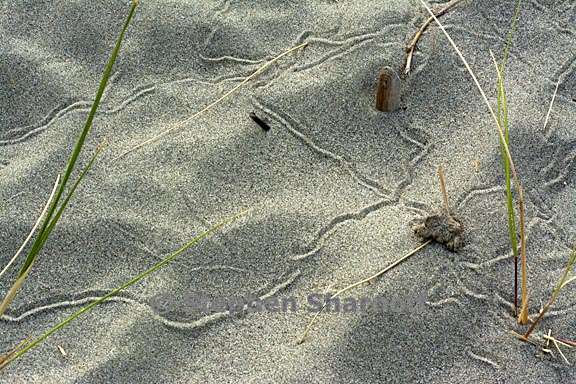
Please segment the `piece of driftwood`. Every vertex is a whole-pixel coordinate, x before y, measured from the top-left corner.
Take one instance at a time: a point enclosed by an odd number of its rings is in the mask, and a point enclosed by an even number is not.
[[[389,67],[383,67],[379,73],[377,82],[376,99],[376,109],[383,112],[391,112],[396,110],[400,107],[401,89],[400,79],[396,71]]]

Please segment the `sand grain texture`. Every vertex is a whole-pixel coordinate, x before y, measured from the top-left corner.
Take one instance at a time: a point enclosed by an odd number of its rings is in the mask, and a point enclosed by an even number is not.
[[[380,1],[142,1],[121,52],[81,163],[105,137],[111,144],[85,180],[8,313],[0,319],[1,349],[8,349],[26,336],[34,335],[147,268],[199,232],[244,208],[254,208],[249,216],[196,247],[168,267],[58,333],[0,374],[1,383],[207,383],[410,383],[575,383],[575,368],[537,354],[534,348],[512,339],[506,332],[517,327],[510,312],[512,267],[508,241],[500,152],[490,117],[452,49],[438,30],[432,26],[419,43],[411,75],[403,81],[403,108],[390,114],[374,110],[375,79],[381,67],[402,68],[405,44],[427,15],[415,1]],[[107,58],[128,7],[128,1],[8,1],[0,4],[0,223],[0,265],[6,264],[29,232],[84,122]],[[547,300],[576,239],[576,130],[576,30],[574,1],[526,0],[506,75],[511,124],[511,149],[527,195],[529,271],[532,315]],[[444,165],[452,207],[465,224],[465,247],[456,254],[433,244],[373,284],[350,293],[356,296],[384,295],[398,303],[413,303],[424,294],[425,303],[414,310],[323,315],[306,344],[294,344],[312,315],[305,312],[199,316],[190,313],[183,304],[194,293],[222,296],[295,297],[305,302],[306,296],[337,283],[338,289],[375,272],[418,245],[409,223],[441,206],[435,168]],[[513,11],[512,1],[465,1],[442,19],[495,101],[496,78],[488,50],[501,53]],[[115,156],[187,117],[226,92],[268,60],[302,41],[309,45],[282,60],[234,96],[174,134],[114,162]],[[541,327],[576,339],[576,287],[568,287]],[[554,88],[560,79],[558,95],[546,131],[542,128]],[[251,111],[268,123],[267,133],[249,118]],[[7,290],[9,279],[1,280],[0,292]],[[575,352],[566,354],[576,365]]]

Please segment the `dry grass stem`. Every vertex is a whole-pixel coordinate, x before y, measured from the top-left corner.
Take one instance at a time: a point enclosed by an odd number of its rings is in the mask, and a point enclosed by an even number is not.
[[[422,249],[431,243],[430,239],[407,254],[398,259],[393,263],[388,266],[382,270],[368,277],[350,285],[342,289],[331,295],[330,300],[331,300],[352,289],[366,283],[370,283],[377,278],[384,274],[398,265],[409,258]],[[298,345],[304,342],[316,321],[318,317],[324,310],[329,300],[328,299],[317,313],[314,316],[308,324],[300,339],[297,342]]]
[[[550,132],[546,130],[548,129],[547,128],[555,100],[559,87],[561,80],[559,79],[556,85],[547,114],[545,120],[543,128],[544,133],[545,137],[549,138]]]
[[[248,82],[256,77],[266,69],[283,57],[295,51],[305,47],[309,43],[304,43],[297,46],[293,47],[277,56],[260,67],[253,73],[222,96],[206,106],[202,109],[186,119],[176,123],[171,127],[163,131],[149,139],[144,141],[125,151],[112,160],[117,161],[130,153],[139,149],[146,145],[154,142],[172,132],[181,128],[202,114],[206,112],[233,94]]]

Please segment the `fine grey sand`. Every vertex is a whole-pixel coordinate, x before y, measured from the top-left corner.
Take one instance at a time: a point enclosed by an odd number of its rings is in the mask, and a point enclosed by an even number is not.
[[[36,336],[93,300],[137,275],[202,231],[243,209],[252,209],[246,216],[190,250],[167,267],[78,319],[0,372],[1,383],[576,383],[576,368],[510,336],[510,331],[523,332],[512,315],[512,267],[500,150],[494,124],[463,66],[439,29],[432,25],[419,42],[412,73],[402,80],[402,109],[388,114],[374,109],[375,80],[381,67],[403,68],[406,44],[428,15],[418,0],[141,1],[129,30],[79,164],[85,164],[95,147],[106,138],[110,144],[85,179],[11,307],[0,320],[0,351],[5,352],[25,338]],[[7,1],[0,2],[0,267],[9,261],[32,227],[83,126],[105,64],[129,8],[129,1]],[[576,238],[576,8],[573,0],[525,0],[506,75],[510,121],[510,146],[526,195],[530,315],[536,315],[561,275]],[[307,296],[343,287],[378,271],[419,245],[410,223],[443,204],[435,171],[440,164],[445,169],[450,202],[465,226],[465,245],[456,254],[434,243],[373,283],[349,292],[349,297],[384,297],[392,303],[386,310],[323,314],[304,344],[295,344],[313,315],[306,310]],[[495,104],[496,74],[488,50],[501,57],[514,8],[514,1],[464,1],[442,19]],[[191,309],[192,299],[198,295],[215,299],[236,296],[296,300],[298,311],[199,314]],[[189,116],[228,91],[270,59],[304,41],[308,46],[283,58],[228,99],[175,132],[118,160],[116,156]],[[568,286],[538,329],[576,340],[576,286]],[[16,267],[0,280],[3,296],[18,272]],[[561,81],[547,128],[544,121],[557,81]],[[271,127],[266,133],[248,116],[252,111]],[[566,357],[576,365],[576,352],[565,351]]]

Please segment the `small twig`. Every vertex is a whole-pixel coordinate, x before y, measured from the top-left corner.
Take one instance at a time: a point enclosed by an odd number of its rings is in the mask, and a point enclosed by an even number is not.
[[[323,305],[319,311],[315,315],[309,323],[301,337],[297,342],[298,345],[304,342],[312,327],[315,323],[318,317],[323,311],[329,301],[335,298],[343,293],[347,291],[363,284],[372,282],[374,280],[395,267],[431,243],[432,240],[428,240],[407,254],[403,256],[397,260],[393,263],[382,270],[368,277],[350,285],[336,292],[335,294],[331,295],[330,299],[325,301]]]
[[[571,343],[565,343],[563,340],[563,339],[553,337],[553,336],[550,335],[546,336],[547,335],[543,336],[544,339],[554,341],[555,339],[558,344],[571,349],[575,347],[576,346],[569,344]]]
[[[166,129],[153,137],[138,144],[125,151],[115,158],[113,160],[114,162],[134,151],[146,145],[156,141],[168,134],[182,127],[197,117],[221,102],[237,91],[248,82],[257,76],[270,66],[283,57],[291,53],[308,45],[307,42],[291,48],[272,59],[263,65],[237,85],[227,92],[222,96],[188,118],[176,123],[171,127]]]
[[[439,177],[440,183],[440,187],[443,198],[445,210],[448,215],[450,214],[448,195],[446,187],[446,184],[444,171],[442,166],[440,165],[438,168],[437,172]]]
[[[410,72],[412,64],[413,58],[414,53],[419,40],[423,34],[429,26],[434,20],[435,18],[429,17],[414,34],[412,38],[406,48],[406,55],[405,68],[404,73],[407,74]],[[445,14],[455,6],[463,0],[453,0],[448,3],[445,6],[435,13],[436,17],[439,17]]]
[[[541,338],[536,338],[536,341],[529,337],[528,338],[524,335],[519,334],[513,331],[510,332],[519,339],[525,342],[527,342],[539,348],[543,352],[547,353],[551,355],[555,358],[555,356],[552,350],[548,349],[549,343],[551,340],[554,345],[556,349],[567,364],[570,365],[570,363],[565,356],[561,350],[559,346],[559,341],[550,335],[550,330],[548,335],[545,335]],[[542,339],[546,340],[545,344],[542,343]]]
[[[566,357],[559,346],[563,346],[571,349],[576,347],[576,343],[572,344],[573,342],[562,339],[551,336],[551,330],[549,330],[547,334],[540,337],[532,337],[524,335],[519,334],[513,331],[510,331],[514,336],[523,341],[531,344],[541,349],[543,352],[548,353],[554,357],[556,357],[552,351],[548,348],[551,341],[560,355],[566,364],[570,365],[570,361]],[[545,343],[542,342],[545,340]]]
[[[524,342],[527,342],[535,346],[539,347],[543,347],[543,345],[532,339],[533,338],[527,337],[527,338],[523,335],[511,330],[510,333],[520,340]]]
[[[555,356],[552,350],[550,349],[549,348],[550,339],[546,339],[545,347],[541,347],[542,352],[550,354],[554,359],[555,357]],[[548,337],[552,336],[551,335],[551,329],[549,329],[548,333]]]

